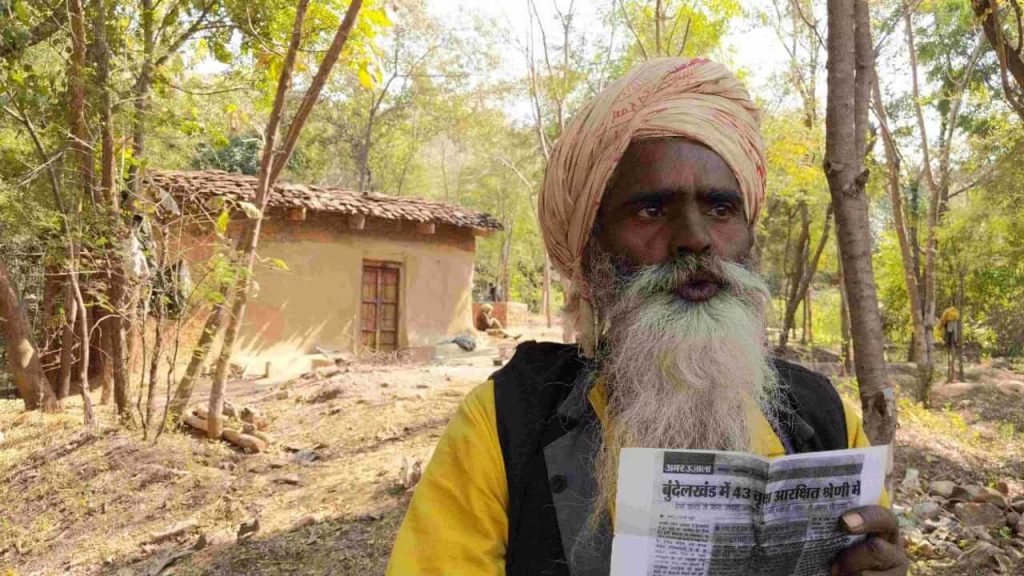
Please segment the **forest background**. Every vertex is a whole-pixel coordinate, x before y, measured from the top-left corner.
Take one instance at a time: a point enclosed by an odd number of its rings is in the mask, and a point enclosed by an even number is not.
[[[660,56],[708,57],[724,63],[746,81],[760,106],[769,162],[769,197],[758,229],[760,266],[774,293],[770,322],[773,345],[805,353],[808,361],[839,360],[851,375],[857,321],[874,311],[848,304],[837,225],[836,191],[823,167],[830,155],[827,114],[831,17],[842,2],[805,0],[527,0],[485,4],[453,0],[0,0],[0,247],[1,393],[19,390],[26,408],[60,411],[89,366],[83,334],[101,334],[102,398],[128,430],[139,423],[147,440],[182,416],[203,365],[215,363],[210,414],[219,416],[233,345],[254,267],[287,268],[287,262],[258,259],[258,225],[233,247],[226,237],[229,219],[258,223],[272,179],[390,195],[439,199],[488,212],[503,222],[503,231],[478,241],[474,295],[484,300],[490,285],[549,319],[559,313],[564,297],[544,252],[536,217],[537,195],[551,148],[576,108],[639,61]],[[1018,0],[863,0],[874,66],[858,52],[859,79],[857,155],[847,166],[865,166],[855,179],[868,203],[866,239],[874,272],[861,279],[876,288],[881,326],[858,340],[884,348],[888,362],[911,361],[916,370],[911,400],[927,408],[934,383],[946,378],[935,328],[942,310],[955,305],[962,317],[961,365],[999,356],[1019,365],[1024,351],[1024,98],[1024,12]],[[265,194],[253,204],[220,207],[213,225],[226,238],[221,250],[200,270],[183,296],[169,262],[161,262],[163,199],[146,197],[142,184],[147,169],[221,169],[260,176]],[[895,426],[895,401],[887,383],[858,374],[864,407],[879,393],[887,421],[868,433],[887,442]],[[199,342],[186,341],[178,327],[192,320],[206,325]],[[94,423],[88,395],[82,395],[86,423]]]
[[[364,19],[307,123],[302,142],[281,176],[286,180],[388,194],[442,199],[496,214],[505,231],[480,242],[476,273],[477,295],[493,282],[509,297],[543,313],[546,260],[536,218],[536,198],[547,154],[576,107],[639,60],[656,55],[707,56],[727,64],[746,80],[764,110],[764,132],[770,157],[769,200],[760,228],[761,266],[777,297],[773,322],[780,345],[799,334],[799,341],[848,351],[849,339],[827,182],[821,167],[824,154],[825,7],[807,1],[603,2],[534,1],[477,8],[448,1],[396,0],[364,11]],[[45,306],[44,277],[67,261],[62,219],[79,214],[76,233],[88,244],[111,239],[74,185],[81,170],[101,171],[103,138],[110,140],[115,184],[135,191],[137,175],[146,168],[177,169],[213,168],[257,174],[263,134],[295,9],[290,2],[183,1],[146,3],[86,2],[83,9],[82,118],[67,114],[75,96],[73,31],[65,4],[8,0],[0,6],[0,244],[5,262],[28,304],[32,329],[43,349],[55,347],[62,307]],[[1024,254],[1021,221],[1020,121],[1000,58],[985,36],[976,9],[967,1],[872,2],[879,80],[867,161],[875,276],[889,350],[912,357],[915,321],[906,281],[911,271],[922,329],[933,329],[938,311],[953,304],[962,312],[967,353],[1007,355],[1024,354]],[[321,48],[344,6],[314,1],[295,74],[298,85],[309,82]],[[1020,46],[1011,4],[1003,3],[1007,46]],[[81,149],[87,150],[95,167],[76,168]],[[551,306],[557,314],[562,296],[556,281]],[[902,228],[910,252],[901,254],[898,229]],[[899,165],[885,164],[888,142]]]

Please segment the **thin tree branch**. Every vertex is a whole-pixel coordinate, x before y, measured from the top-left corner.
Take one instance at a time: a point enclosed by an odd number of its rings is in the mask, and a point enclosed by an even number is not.
[[[636,30],[626,10],[623,0],[618,0],[619,5],[627,28],[633,36],[642,55],[645,60],[650,59],[641,39]]]
[[[42,21],[33,26],[24,36],[16,36],[0,35],[0,59],[5,59],[14,56],[35,45],[47,39],[59,30],[67,23],[68,15],[65,2],[58,0],[50,11],[49,15]]]

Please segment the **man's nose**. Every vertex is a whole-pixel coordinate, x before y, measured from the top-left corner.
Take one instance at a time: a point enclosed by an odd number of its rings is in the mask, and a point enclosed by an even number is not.
[[[686,254],[701,255],[709,251],[711,247],[711,238],[707,223],[698,210],[685,210],[672,220],[671,224],[673,228],[672,241],[672,249],[677,256]]]

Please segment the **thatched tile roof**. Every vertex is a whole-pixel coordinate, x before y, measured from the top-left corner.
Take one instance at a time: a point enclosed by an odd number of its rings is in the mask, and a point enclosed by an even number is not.
[[[388,220],[443,224],[486,231],[502,230],[500,222],[488,214],[441,202],[416,198],[354,192],[336,188],[291,184],[278,182],[269,201],[269,208],[304,208],[308,210],[349,215],[360,215]],[[152,170],[147,173],[147,185],[170,195],[179,203],[204,202],[218,196],[237,201],[254,202],[257,177],[215,170],[197,171],[160,171]]]

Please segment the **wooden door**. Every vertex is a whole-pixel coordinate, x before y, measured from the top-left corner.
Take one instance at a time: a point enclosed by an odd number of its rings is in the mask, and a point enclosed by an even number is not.
[[[383,352],[395,351],[398,347],[400,266],[392,262],[364,261],[363,266],[361,304],[361,319],[362,347],[367,350]]]

